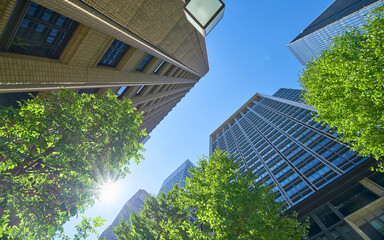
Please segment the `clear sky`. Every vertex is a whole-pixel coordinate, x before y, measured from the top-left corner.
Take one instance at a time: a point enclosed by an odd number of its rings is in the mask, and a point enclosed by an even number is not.
[[[109,203],[102,203],[98,202],[84,214],[85,218],[100,216],[107,220],[103,227],[98,229],[99,234],[110,225],[128,199],[140,189],[145,189],[148,193],[157,194],[163,181],[168,176],[182,163],[187,159],[196,164],[198,157],[209,155],[209,135],[228,118],[251,97],[257,92],[271,95],[280,88],[299,88],[298,75],[302,67],[285,46],[331,4],[333,0],[296,0],[292,1],[282,0],[265,1],[249,0],[224,1],[226,5],[223,19],[206,38],[210,70],[161,122],[151,133],[151,138],[145,145],[146,150],[144,154],[145,160],[138,165],[132,163],[130,168],[132,173],[119,183],[121,191],[117,199]],[[70,235],[75,232],[74,227],[81,219],[80,215],[78,219],[73,219],[65,225],[65,232]],[[97,239],[94,235],[91,239]]]

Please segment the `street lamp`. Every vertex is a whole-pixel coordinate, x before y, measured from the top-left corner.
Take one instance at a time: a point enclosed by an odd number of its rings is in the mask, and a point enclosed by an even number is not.
[[[188,20],[205,38],[209,33],[223,17],[225,4],[220,0],[190,0],[184,7],[184,11]]]

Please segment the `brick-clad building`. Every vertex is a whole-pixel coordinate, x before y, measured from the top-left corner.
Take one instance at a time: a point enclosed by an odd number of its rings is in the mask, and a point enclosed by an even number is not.
[[[63,86],[81,93],[94,93],[103,94],[109,88],[120,97],[130,98],[138,111],[144,111],[144,126],[149,134],[154,128],[186,94],[209,70],[205,40],[186,19],[183,10],[184,3],[179,0],[158,1],[154,0],[110,0],[106,1],[94,0],[37,0],[33,1],[21,0],[0,0],[0,105],[15,105],[17,100],[21,100],[29,97],[29,93],[38,94],[43,91],[54,91]]]

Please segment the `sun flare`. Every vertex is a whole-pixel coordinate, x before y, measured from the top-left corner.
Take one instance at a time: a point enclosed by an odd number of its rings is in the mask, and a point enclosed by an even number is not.
[[[109,183],[105,183],[100,189],[100,200],[103,202],[110,202],[117,198],[120,192],[120,189],[118,184],[114,182],[107,182]]]

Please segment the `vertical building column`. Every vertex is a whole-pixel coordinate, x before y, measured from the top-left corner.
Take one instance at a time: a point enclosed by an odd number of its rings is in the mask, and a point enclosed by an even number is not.
[[[242,151],[239,146],[236,138],[234,133],[233,133],[231,125],[228,123],[229,130],[236,146],[236,147],[238,150],[241,156],[241,158],[243,162],[243,163],[247,170],[248,170],[248,167],[245,162],[243,153],[242,152]]]
[[[216,148],[220,150],[225,150],[221,148],[219,138],[220,137],[218,133],[216,131],[217,148],[216,146]]]
[[[276,113],[277,114],[287,118],[301,125],[325,137],[330,138],[338,142],[340,144],[349,147],[349,145],[343,142],[338,141],[338,139],[338,138],[333,135],[329,133],[312,126],[311,126],[306,123],[300,121],[285,114],[259,102],[259,106]],[[254,103],[258,103],[256,102],[254,101]]]
[[[227,152],[230,153],[228,144],[225,136],[225,131],[223,127],[222,130],[222,134],[224,141],[224,142],[226,149]]]
[[[355,232],[356,233],[363,239],[366,240],[371,240],[371,238],[370,238],[357,226],[351,221],[347,219],[344,220],[348,223],[348,225],[352,227],[352,228]]]
[[[336,173],[339,175],[343,174],[345,172],[339,168],[335,165],[328,161],[320,155],[305,145],[298,141],[294,138],[288,134],[284,131],[283,131],[274,124],[270,122],[270,121],[259,114],[254,110],[251,108],[247,107],[249,111],[251,111],[253,113],[262,120],[269,124],[271,126],[283,135],[285,136],[293,142],[298,146],[305,150],[308,153],[320,161],[326,166],[331,169]]]
[[[323,223],[317,216],[317,215],[312,212],[309,214],[318,226],[319,226],[323,233],[325,233],[325,234],[329,240],[335,240],[335,239],[332,235],[327,229],[327,228]]]
[[[213,151],[212,152],[212,147],[213,141],[212,143],[212,138],[210,135],[209,142],[210,140],[209,147],[209,156],[211,156]]]
[[[235,117],[236,122],[244,136],[247,140],[258,157],[265,169],[268,174],[273,181],[276,185],[277,186],[280,193],[290,206],[293,206],[293,203],[289,197],[285,192],[278,181],[275,177],[274,175],[267,165],[264,160],[259,153],[256,148],[248,137],[241,125],[237,120]]]
[[[243,116],[248,122],[262,137],[276,152],[291,168],[298,176],[303,182],[307,184],[307,185],[311,190],[315,192],[317,190],[316,186],[313,185],[311,181],[310,181],[301,173],[299,169],[295,168],[297,167],[291,163],[282,152],[279,151],[275,145],[271,142],[269,140],[264,134],[260,132],[254,124],[242,113],[241,113]]]
[[[356,235],[360,235],[355,229],[352,225],[350,225],[348,221],[345,221],[344,216],[339,210],[334,207],[334,205],[329,202],[326,202],[327,207],[331,209],[339,218],[344,220],[344,222],[354,231]],[[342,235],[343,239],[348,239],[348,238],[342,229],[338,226],[337,225],[336,230]]]

